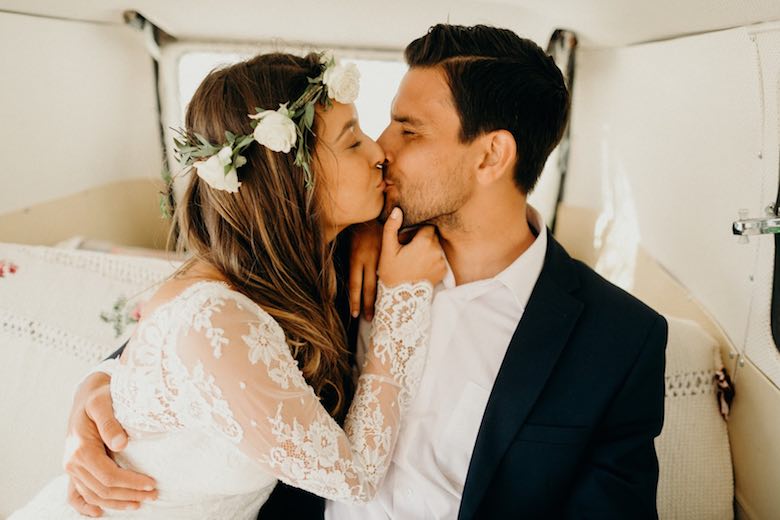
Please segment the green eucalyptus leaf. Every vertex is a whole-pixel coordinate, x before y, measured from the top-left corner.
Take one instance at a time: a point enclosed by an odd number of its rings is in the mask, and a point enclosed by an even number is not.
[[[303,121],[307,128],[311,128],[313,124],[315,112],[315,107],[313,102],[306,104],[304,114]]]
[[[254,135],[247,135],[240,138],[236,146],[239,148],[244,148],[251,144],[254,139]]]

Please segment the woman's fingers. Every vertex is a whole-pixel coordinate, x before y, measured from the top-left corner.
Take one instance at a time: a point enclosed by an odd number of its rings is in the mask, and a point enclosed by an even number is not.
[[[403,216],[402,211],[399,207],[395,207],[390,214],[384,225],[383,232],[383,239],[382,250],[383,252],[387,251],[393,254],[400,248],[400,244],[398,240],[398,232],[401,227],[403,220]]]

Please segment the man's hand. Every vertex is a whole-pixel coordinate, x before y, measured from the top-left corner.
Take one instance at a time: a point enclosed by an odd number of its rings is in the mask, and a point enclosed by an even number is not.
[[[353,226],[351,239],[350,252],[349,300],[352,317],[356,318],[361,312],[361,294],[362,296],[362,307],[364,318],[369,321],[373,318],[377,284],[377,270],[381,249],[383,228],[376,220]]]
[[[102,508],[121,509],[137,509],[142,501],[157,499],[156,482],[150,477],[119,467],[110,456],[107,446],[113,451],[120,451],[126,447],[128,439],[123,429],[114,416],[109,388],[110,377],[102,373],[94,373],[83,382],[75,396],[69,420],[64,467],[70,478],[68,493],[68,503],[81,514],[94,517],[102,515]]]

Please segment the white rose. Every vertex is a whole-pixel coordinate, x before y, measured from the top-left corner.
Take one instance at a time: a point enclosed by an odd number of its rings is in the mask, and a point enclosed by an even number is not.
[[[286,106],[282,105],[277,111],[264,111],[249,117],[253,119],[257,119],[258,123],[253,132],[254,139],[260,144],[276,152],[288,153],[296,143],[297,139],[297,129],[295,124],[290,118]]]
[[[228,146],[221,149],[217,154],[210,157],[205,161],[194,162],[193,166],[196,170],[197,175],[202,179],[210,186],[215,189],[227,191],[231,193],[236,193],[241,184],[238,180],[236,168],[231,167],[227,174],[225,174],[225,166],[232,164],[232,149]]]
[[[357,67],[353,62],[345,65],[337,65],[327,68],[323,77],[323,83],[327,86],[328,92],[328,96],[340,103],[347,104],[354,102],[358,96],[359,88],[360,73]]]

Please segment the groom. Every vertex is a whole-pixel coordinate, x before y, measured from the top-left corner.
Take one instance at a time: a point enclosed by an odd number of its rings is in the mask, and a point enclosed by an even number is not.
[[[564,132],[570,101],[559,70],[537,45],[502,28],[437,25],[405,49],[409,68],[392,105],[392,121],[379,140],[386,153],[387,210],[398,205],[404,210],[405,225],[430,224],[437,225],[450,270],[434,295],[429,353],[417,396],[402,427],[389,471],[373,500],[365,505],[326,504],[327,520],[449,518],[655,518],[658,467],[653,440],[662,430],[666,323],[661,316],[570,257],[549,233],[540,214],[526,204],[547,157]],[[261,512],[260,518],[294,517],[306,494],[282,486]],[[137,486],[140,477],[121,476],[104,467],[120,483]],[[98,400],[106,384],[84,385]],[[361,326],[358,359],[368,327]],[[77,405],[73,416],[86,413]]]

